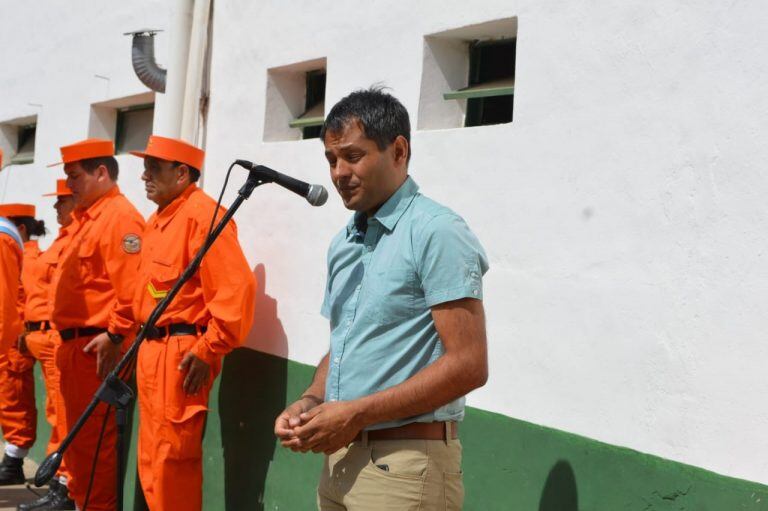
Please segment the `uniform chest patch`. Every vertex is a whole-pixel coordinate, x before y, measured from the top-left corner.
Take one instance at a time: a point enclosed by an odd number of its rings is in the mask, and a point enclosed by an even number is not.
[[[140,252],[141,248],[141,239],[138,235],[134,234],[128,234],[123,238],[122,243],[123,249],[126,253],[131,254],[135,254]]]

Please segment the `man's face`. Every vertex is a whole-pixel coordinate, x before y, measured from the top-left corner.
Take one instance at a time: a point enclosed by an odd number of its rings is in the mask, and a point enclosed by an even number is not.
[[[66,196],[59,196],[54,205],[57,215],[57,221],[60,226],[65,227],[69,225],[72,221],[72,212],[75,207],[75,201],[72,195],[68,195]]]
[[[404,180],[407,172],[403,162],[398,161],[394,143],[382,151],[373,140],[366,137],[359,122],[348,122],[340,132],[326,132],[324,141],[326,157],[330,165],[331,178],[346,208],[356,211],[363,211],[371,215],[393,194]]]
[[[189,183],[189,169],[184,165],[177,165],[170,161],[149,157],[145,157],[144,162],[144,171],[141,176],[145,184],[145,189],[148,199],[156,203],[161,209],[167,205],[180,195]]]
[[[64,170],[67,176],[66,182],[71,191],[76,207],[86,208],[95,202],[104,193],[105,181],[109,180],[108,171],[104,166],[100,166],[90,174],[84,170],[80,162],[65,164]]]

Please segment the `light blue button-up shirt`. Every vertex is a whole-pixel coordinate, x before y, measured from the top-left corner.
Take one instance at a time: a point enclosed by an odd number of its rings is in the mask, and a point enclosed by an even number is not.
[[[331,345],[325,397],[326,401],[351,400],[378,392],[403,382],[439,358],[445,351],[435,327],[430,308],[438,304],[468,297],[482,300],[482,277],[488,269],[487,257],[479,242],[462,218],[449,209],[420,194],[416,183],[410,178],[383,204],[371,219],[358,211],[349,223],[332,241],[328,253],[328,275],[321,313],[331,321]],[[374,425],[365,429],[379,429],[417,422],[460,420],[464,417],[464,401],[462,397],[430,413],[397,421]]]

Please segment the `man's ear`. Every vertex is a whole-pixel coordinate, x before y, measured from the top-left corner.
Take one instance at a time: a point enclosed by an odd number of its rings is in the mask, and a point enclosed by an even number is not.
[[[191,183],[190,178],[190,170],[187,165],[182,163],[176,167],[177,182],[183,182],[187,184]]]
[[[393,148],[395,161],[398,165],[399,163],[406,164],[408,160],[408,157],[410,149],[409,144],[405,137],[399,134],[393,142]]]
[[[99,181],[103,178],[110,180],[109,172],[106,166],[102,164],[97,167],[96,171],[98,174]]]

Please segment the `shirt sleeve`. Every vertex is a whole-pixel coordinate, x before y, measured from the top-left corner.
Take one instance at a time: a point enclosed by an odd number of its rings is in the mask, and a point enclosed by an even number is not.
[[[193,354],[210,365],[242,344],[252,325],[254,316],[256,281],[254,273],[251,271],[237,238],[237,229],[231,220],[202,260],[199,272],[206,306],[211,315],[206,332],[190,350]],[[201,224],[197,228],[196,238],[190,245],[194,255],[203,243],[209,226]]]
[[[0,352],[5,352],[16,340],[21,331],[21,322],[18,310],[19,288],[21,269],[16,242],[8,236],[0,235]]]
[[[489,267],[485,251],[478,240],[461,217],[451,213],[446,213],[434,217],[419,229],[414,230],[413,245],[418,274],[427,306],[432,307],[438,304],[465,298],[472,298],[482,300],[482,276],[487,272]]]
[[[140,255],[144,222],[141,216],[135,211],[128,211],[115,215],[100,242],[100,249],[106,272],[115,292],[116,297],[108,315],[108,330],[114,334],[128,335],[133,331],[135,322],[132,307],[136,282],[139,278]]]

